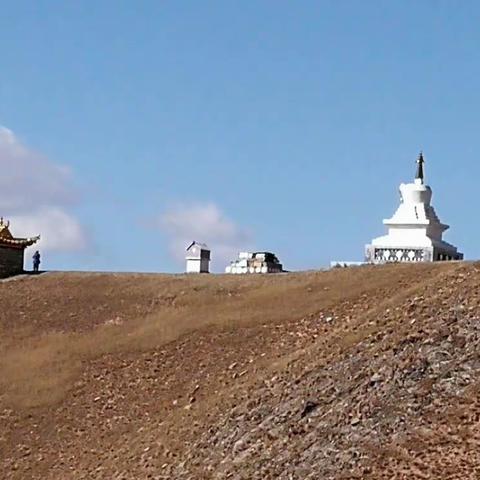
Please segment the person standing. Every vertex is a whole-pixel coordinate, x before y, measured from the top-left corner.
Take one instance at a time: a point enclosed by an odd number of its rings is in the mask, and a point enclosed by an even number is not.
[[[34,273],[38,273],[41,261],[41,256],[38,250],[34,253],[33,257],[33,269]]]

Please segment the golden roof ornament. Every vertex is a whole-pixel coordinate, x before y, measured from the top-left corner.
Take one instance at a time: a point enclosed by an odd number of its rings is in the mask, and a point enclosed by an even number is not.
[[[4,227],[9,228],[10,224],[10,221],[5,222],[3,217],[0,217],[0,227]]]
[[[10,223],[9,221],[5,222],[3,217],[0,217],[0,238],[5,238],[12,239],[13,237],[10,232],[9,229]]]

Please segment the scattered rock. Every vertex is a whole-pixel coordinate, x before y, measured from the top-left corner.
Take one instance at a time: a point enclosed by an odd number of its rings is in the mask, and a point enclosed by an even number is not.
[[[304,405],[303,409],[301,413],[301,418],[303,418],[312,413],[318,406],[319,405],[318,402],[312,401],[306,401]]]

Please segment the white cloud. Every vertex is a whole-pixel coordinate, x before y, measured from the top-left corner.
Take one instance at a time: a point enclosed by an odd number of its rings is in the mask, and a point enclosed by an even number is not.
[[[0,215],[10,220],[12,233],[17,236],[28,237],[40,234],[42,238],[37,248],[53,251],[76,251],[87,247],[88,239],[86,233],[79,221],[68,209],[77,201],[71,172],[67,167],[55,164],[47,158],[23,145],[12,131],[0,126]]]
[[[32,232],[41,232],[41,240],[39,244],[43,250],[56,251],[76,251],[85,249],[88,244],[88,240],[84,230],[77,220],[61,209],[56,207],[44,207],[37,211],[35,215],[23,215],[13,216],[9,219],[15,230],[15,235],[22,237],[28,237],[32,235]]]
[[[247,249],[251,246],[252,237],[248,230],[237,225],[231,220],[213,203],[185,203],[175,205],[164,212],[160,218],[160,228],[169,236],[171,252],[177,261],[183,261],[185,254],[185,249],[192,240],[205,243],[212,249],[212,265],[214,270],[223,271],[224,266],[234,259],[239,251]]]
[[[25,147],[21,143],[10,130],[0,126],[0,167],[2,171],[0,178],[0,210],[23,211],[37,206],[38,202],[51,205],[63,205],[71,203],[74,199],[71,186],[72,182],[71,173],[67,167],[56,165],[41,155]]]

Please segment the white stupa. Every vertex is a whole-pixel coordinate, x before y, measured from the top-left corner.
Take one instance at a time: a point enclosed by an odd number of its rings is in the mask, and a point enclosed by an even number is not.
[[[384,236],[373,239],[371,243],[366,246],[366,261],[372,263],[401,262],[422,262],[452,260],[463,260],[463,254],[458,252],[456,247],[446,242],[442,238],[443,232],[447,230],[449,226],[441,223],[430,203],[432,196],[432,191],[430,187],[424,184],[424,159],[421,152],[417,162],[417,170],[414,182],[400,185],[400,205],[392,218],[382,221],[388,228],[388,234]]]

